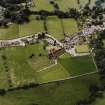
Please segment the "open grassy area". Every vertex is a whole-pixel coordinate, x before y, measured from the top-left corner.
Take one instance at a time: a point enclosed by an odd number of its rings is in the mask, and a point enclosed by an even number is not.
[[[19,26],[15,24],[11,25],[10,27],[6,28],[0,28],[0,39],[9,39],[18,37],[19,31]]]
[[[22,36],[34,33],[41,31],[44,31],[43,26],[43,21],[39,21],[35,20],[35,16],[32,20],[31,18],[31,22],[27,24],[21,25],[16,25],[16,24],[11,26],[7,29],[0,29],[0,38],[3,39],[15,38],[21,36]],[[54,17],[52,17],[48,19],[48,29],[50,30],[48,30],[51,34],[53,33],[56,38],[61,39],[63,38],[62,32],[62,28],[60,22],[60,20]],[[54,8],[49,2],[49,0],[33,0],[33,10],[44,10],[53,11],[54,9]],[[77,4],[77,0],[66,0],[66,3],[65,0],[55,0],[55,3],[59,3],[58,4],[61,10],[68,10],[68,8],[73,8],[71,7],[77,8],[80,6]],[[64,25],[65,33],[71,33],[71,34],[78,30],[76,24],[77,23],[73,20],[69,19],[64,19],[63,21]],[[80,0],[80,5],[85,5],[88,1],[89,0]],[[95,1],[96,0],[91,0],[91,5],[93,5]],[[19,33],[19,36],[18,35]]]
[[[60,57],[59,61],[58,59],[58,64],[50,68],[48,68],[44,70],[43,69],[52,65],[54,64],[48,59],[46,51],[43,48],[43,44],[41,43],[36,45],[20,48],[22,47],[13,48],[9,48],[2,51],[1,50],[1,55],[5,55],[7,57],[6,62],[7,65],[9,70],[9,74],[5,75],[7,74],[4,72],[5,76],[4,77],[9,75],[12,82],[13,87],[16,86],[29,83],[30,82],[36,82],[41,83],[50,81],[55,80],[63,79],[67,78],[71,76],[75,76],[95,71],[96,69],[94,65],[91,57],[87,56],[81,57],[77,57],[73,58],[66,54]],[[32,58],[29,57],[33,54],[34,54],[34,57]],[[5,66],[6,65],[3,65],[3,66],[1,66],[4,70]],[[39,73],[39,70],[43,70],[41,71]],[[2,65],[2,63],[0,64]],[[5,78],[4,80],[6,80]]]
[[[87,45],[77,45],[76,48],[76,52],[79,53],[88,53],[89,51],[89,46]]]
[[[38,79],[40,83],[47,82],[54,80],[64,79],[70,76],[69,72],[63,68],[60,64],[58,64],[53,67],[49,69],[44,70],[38,73]]]
[[[51,62],[50,61],[47,56],[47,54],[45,50],[43,50],[43,45],[41,44],[36,44],[36,45],[25,47],[21,48],[23,47],[9,48],[5,50],[0,52],[1,54],[6,56],[7,57],[6,62],[9,67],[10,75],[12,75],[11,79],[12,78],[14,80],[14,82],[13,80],[14,85],[18,85],[22,84],[26,83],[25,84],[31,81],[37,82],[36,79],[37,81],[36,71],[42,69],[47,66],[51,65],[53,63]],[[29,57],[33,54],[34,56],[31,58]],[[13,78],[12,77],[15,77],[15,79]]]
[[[77,1],[78,0],[65,0],[67,1],[63,0],[54,0],[55,3],[57,3],[60,9],[60,10],[64,11],[68,11],[70,7],[71,8],[77,8],[77,10],[80,6],[84,6],[87,2],[88,4],[88,0],[80,0],[80,4],[78,6]],[[44,10],[53,11],[54,9],[53,5],[50,4],[50,0],[33,0],[34,8],[33,6],[32,10]],[[96,0],[91,0],[91,6],[93,6],[95,1]]]
[[[91,57],[89,56],[74,57],[70,57],[67,55],[65,55],[61,57],[59,61],[62,66],[69,72],[71,76],[78,75],[86,73],[92,72],[96,70],[95,66]]]
[[[56,38],[59,39],[65,38],[64,37],[61,25],[60,19],[59,19],[55,16],[51,17],[53,16],[47,18],[47,24],[48,32]]]
[[[53,7],[49,2],[49,0],[33,0],[33,7],[32,5],[31,10],[38,10],[36,11],[41,10],[53,11]]]
[[[56,4],[57,2],[61,10],[66,11],[68,11],[69,8],[77,8],[77,10],[80,6],[84,6],[87,2],[88,4],[88,0],[80,0],[80,4],[78,6],[77,1],[78,0],[65,0],[67,1],[63,0],[55,0]],[[94,5],[95,0],[91,0],[91,6]]]
[[[78,57],[71,57],[67,54],[62,55],[58,60],[58,64],[50,68],[44,70],[43,69],[52,65],[54,64],[48,59],[47,53],[43,48],[43,43],[37,43],[39,44],[32,45],[25,47],[20,47],[1,49],[0,52],[0,89],[4,88],[6,89],[10,87],[9,79],[11,80],[13,88],[14,87],[19,86],[24,84],[28,84],[30,82],[41,83],[50,81],[55,80],[63,79],[74,76],[80,75],[91,72],[96,71],[96,69],[92,59],[90,56]],[[90,94],[89,90],[88,90],[90,85],[94,83],[99,84],[99,79],[98,74],[90,74],[92,75],[88,75],[81,77],[72,79],[60,82],[52,83],[44,85],[39,86],[35,88],[32,88],[25,90],[24,89],[11,92],[9,92],[5,95],[4,96],[0,96],[0,105],[76,105],[76,102],[80,100],[87,99],[87,98]],[[0,29],[0,39],[8,39],[20,37],[31,34],[45,31],[44,29],[43,20],[37,21],[35,16],[30,17],[31,22],[21,25],[12,24],[9,28],[5,29]],[[55,17],[48,17],[46,21],[46,24],[48,29],[48,33],[52,35],[59,40],[64,38],[63,32],[63,28],[64,28],[64,32],[71,35],[72,34],[79,31],[75,20],[71,19],[62,19],[63,25],[63,27],[62,26],[61,21],[58,17],[54,16]],[[52,11],[54,10],[53,6],[48,2],[51,0],[33,0],[34,2],[34,6],[33,10],[45,10]],[[55,0],[55,1],[59,6],[61,10],[65,11],[72,7],[77,8],[79,8],[79,5],[77,5],[77,0]],[[87,46],[82,45],[84,46],[81,46],[77,47],[77,51],[80,52],[87,52],[88,50]],[[80,0],[81,5],[85,4],[89,0]],[[102,102],[98,102],[101,100],[96,100],[99,104],[100,105],[104,105],[105,100]],[[96,0],[91,0],[92,4]],[[29,56],[34,55],[31,57]],[[2,57],[5,56],[4,58]]]
[[[21,25],[19,25],[19,36],[21,37],[26,35],[30,35],[34,33],[40,32],[44,32],[43,21],[42,20],[38,20],[34,19],[37,17],[32,17],[34,16],[30,17],[31,21],[28,23]]]
[[[42,9],[46,10],[51,11],[53,10],[53,6],[49,3],[49,0],[33,0],[35,3],[35,7],[39,10],[44,10]]]
[[[63,23],[64,29],[65,34],[70,35],[75,33],[78,32],[78,29],[76,21],[73,19],[63,19]]]
[[[77,1],[78,0],[65,0],[67,1],[63,0],[56,0],[56,4],[57,2],[61,10],[66,11],[70,10],[68,9],[71,8],[78,8]]]
[[[61,57],[60,58],[58,61],[58,64],[51,68],[49,68],[45,70],[38,72],[38,79],[40,83],[41,81],[41,83],[50,81],[55,80],[63,79],[73,76],[75,76],[91,72],[96,71],[96,69],[92,59],[90,56],[76,57],[73,58],[66,54]]]
[[[80,78],[70,79],[72,80],[67,80],[63,82],[60,82],[43,85],[32,89],[25,90],[21,90],[7,93],[5,96],[0,97],[0,105],[35,105],[33,104],[38,105],[76,105],[76,102],[82,99],[84,99],[88,97],[90,93],[88,89],[89,85],[93,83],[99,84],[97,83],[99,83],[99,79],[97,74],[92,74],[94,75],[85,76]]]

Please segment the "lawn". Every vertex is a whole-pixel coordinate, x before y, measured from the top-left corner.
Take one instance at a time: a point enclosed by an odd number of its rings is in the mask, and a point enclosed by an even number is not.
[[[35,17],[31,16],[33,17],[30,17],[31,21],[28,23],[22,24],[24,25],[19,25],[19,36],[21,37],[26,35],[30,35],[34,33],[41,32],[43,32],[44,31],[43,22],[42,20],[36,20]]]
[[[19,31],[19,26],[15,24],[12,25],[8,28],[0,28],[0,39],[9,39],[18,37]]]
[[[53,10],[53,6],[49,3],[49,0],[33,0],[33,1],[35,5],[34,9],[35,8],[37,10],[45,10],[52,11]]]
[[[68,55],[68,54],[64,54],[66,55],[61,56],[58,61],[58,64],[52,67],[42,71],[38,72],[38,79],[40,83],[47,82],[55,80],[64,79],[70,77],[79,75],[91,72],[96,71],[96,69],[92,59],[90,56],[77,57],[73,57],[73,58]]]
[[[64,38],[63,31],[62,32],[61,22],[59,18],[55,16],[50,16],[52,17],[48,17],[47,20],[47,26],[49,34],[50,34],[55,37],[55,38],[60,39]]]
[[[20,48],[22,47],[10,48],[6,49],[1,52],[1,54],[5,55],[7,57],[6,62],[9,67],[9,74],[11,78],[13,86],[17,86],[19,85],[26,84],[32,81],[41,83],[50,81],[55,80],[64,79],[69,77],[91,72],[96,70],[91,57],[87,56],[83,57],[77,57],[73,58],[66,54],[60,57],[58,61],[58,64],[50,68],[48,68],[44,70],[43,70],[43,69],[47,67],[52,65],[53,63],[48,59],[46,51],[43,48],[43,43],[39,43],[41,44],[31,45],[26,47]],[[30,54],[31,55],[34,54],[34,57],[32,58],[30,58]],[[40,70],[42,70],[44,71],[37,72]],[[41,56],[38,55],[42,54],[41,55]],[[6,76],[5,72],[4,73]]]
[[[46,67],[51,65],[53,64],[47,57],[47,53],[43,48],[43,43],[32,45],[26,47],[22,47],[8,48],[4,50],[0,49],[0,89],[5,88],[6,90],[9,86],[8,77],[9,76],[12,82],[13,87],[29,83],[30,82],[41,83],[50,81],[54,80],[65,79],[65,78],[79,75],[86,73],[92,72],[96,70],[95,66],[91,57],[89,56],[79,57],[75,57],[73,58],[66,54],[60,57],[58,61],[58,64],[52,67],[47,69],[40,72],[39,71]],[[87,98],[90,94],[89,90],[88,89],[90,84],[99,84],[99,79],[98,74],[91,74],[93,75],[89,75],[73,79],[68,80],[61,82],[52,83],[40,86],[35,88],[31,88],[26,90],[22,90],[10,92],[3,96],[0,96],[0,105],[76,105],[76,102],[82,99],[83,99]],[[37,18],[32,16],[31,18],[30,16],[31,21],[22,25],[18,25],[14,24],[9,27],[10,28],[5,29],[1,28],[0,31],[0,39],[8,39],[20,37],[31,34],[44,31],[43,21],[41,20],[39,21],[34,19]],[[47,20],[47,25],[48,31],[51,35],[60,40],[64,38],[62,24],[61,25],[61,20],[57,17],[48,17]],[[71,19],[63,19],[63,25],[65,33],[68,33],[72,34],[79,31],[78,30],[77,25],[75,20]],[[50,11],[54,10],[53,5],[49,4],[49,0],[33,0],[35,5],[36,6],[32,9],[35,10],[45,10],[43,9]],[[76,8],[80,7],[76,4],[77,0],[55,0],[55,2],[60,4],[58,4],[61,10],[65,11],[72,7]],[[7,73],[3,58],[1,56],[3,55],[7,56],[5,61],[8,68],[9,72]],[[82,5],[84,4],[88,1],[84,0],[80,0]],[[85,46],[81,48],[79,48],[79,51],[85,52],[84,51]],[[29,56],[33,54],[35,55],[31,58]],[[104,105],[104,101],[100,104],[100,105]],[[91,1],[94,2],[94,0]]]
[[[61,10],[66,11],[70,10],[68,9],[71,8],[78,8],[77,1],[78,0],[65,0],[67,1],[63,0],[56,0],[56,4],[57,2]]]
[[[0,31],[0,39],[11,39],[24,36],[33,34],[34,33],[40,32],[44,32],[43,23],[43,21],[39,20],[39,21],[35,19],[36,18],[32,16],[30,19],[32,20],[28,23],[22,24],[23,25],[18,25],[14,24],[9,26],[9,28],[1,28]]]
[[[56,2],[56,4],[57,2],[61,10],[66,11],[68,11],[70,7],[71,8],[77,8],[77,9],[81,6],[83,6],[88,3],[88,0],[80,0],[80,4],[78,6],[77,1],[78,0],[65,0],[67,1],[63,0],[55,0]],[[93,6],[95,1],[96,0],[91,0],[91,6]]]
[[[80,6],[84,6],[87,2],[88,4],[88,0],[80,0],[80,4],[78,6],[77,1],[78,0],[66,0],[66,3],[65,0],[54,0],[54,2],[58,4],[60,9],[60,10],[67,11],[70,9],[68,8],[77,8],[77,10]],[[48,2],[51,0],[33,0],[34,7],[30,8],[33,10],[42,10],[53,11],[54,9],[53,5],[52,5]],[[93,6],[95,1],[96,0],[91,0],[91,6]]]
[[[88,89],[89,85],[95,83],[99,84],[99,78],[97,74],[94,74],[86,76],[80,78],[70,79],[72,80],[67,80],[63,82],[60,82],[43,85],[32,89],[25,90],[21,90],[12,92],[9,92],[5,95],[1,97],[0,98],[0,105],[76,105],[76,102],[82,99],[83,99],[87,98],[90,94],[89,90]]]
[[[47,82],[54,80],[64,79],[70,76],[69,72],[64,69],[60,64],[58,64],[53,67],[49,69],[45,70],[42,71],[38,73],[38,79],[40,83]]]
[[[6,57],[7,55],[7,59],[6,62],[7,62],[9,66],[9,71],[11,72],[10,76],[11,74],[14,78],[15,76],[15,79],[13,83],[15,85],[25,84],[31,81],[36,82],[37,82],[36,79],[37,81],[36,71],[50,65],[51,64],[52,64],[47,57],[47,54],[45,50],[43,50],[43,45],[41,44],[37,44],[35,45],[26,47],[20,48],[22,47],[10,48],[9,48],[2,52],[1,53],[5,55]],[[34,57],[32,58],[29,57],[33,54],[34,54]],[[41,56],[38,55],[41,54]]]
[[[65,34],[70,35],[71,35],[79,31],[78,28],[76,21],[73,19],[64,19],[62,20]]]
[[[62,68],[64,68],[69,72],[71,76],[79,75],[82,74],[92,72],[96,70],[95,66],[91,57],[92,56],[88,56],[74,57],[70,57],[67,55],[65,55],[63,56],[59,59],[60,64],[64,67]]]
[[[43,21],[38,21],[34,19],[37,17],[34,17],[34,18],[30,20],[32,21],[29,23],[27,23],[23,25],[17,25],[15,24],[10,26],[9,28],[5,29],[1,28],[0,31],[0,39],[6,39],[15,38],[17,37],[26,35],[42,31],[44,31],[43,25]],[[62,39],[64,37],[63,34],[63,33],[60,20],[56,17],[49,17],[48,20],[48,29],[49,33],[53,34],[53,36],[57,37],[55,38]],[[49,0],[33,0],[33,4],[34,4],[33,10],[47,10],[52,11],[54,10],[53,6],[49,3]],[[61,10],[65,10],[64,11],[71,7],[78,8],[77,0],[66,0],[66,3],[65,0],[55,0],[56,4],[57,2]],[[69,19],[64,19],[63,21],[64,23],[65,33],[71,33],[71,34],[78,31],[76,24],[77,23],[73,20]],[[87,0],[80,0],[80,4],[82,5],[87,3]],[[93,5],[95,1],[96,0],[91,0],[92,2],[91,4]]]
[[[77,45],[76,48],[76,52],[79,53],[88,53],[89,51],[89,46],[87,45]]]

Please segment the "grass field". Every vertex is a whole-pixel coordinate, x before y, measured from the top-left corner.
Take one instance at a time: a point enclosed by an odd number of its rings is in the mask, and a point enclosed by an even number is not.
[[[68,11],[68,8],[77,8],[77,10],[80,6],[84,6],[87,2],[88,4],[88,0],[80,0],[80,5],[77,4],[77,0],[65,0],[67,1],[63,0],[55,0],[56,4],[57,2],[61,10],[66,11]],[[91,0],[91,5],[94,5],[95,0]]]
[[[43,68],[52,64],[52,61],[51,63],[47,56],[47,54],[45,50],[43,50],[43,45],[41,44],[37,44],[33,46],[24,47],[24,48],[19,47],[15,48],[9,48],[3,51],[0,51],[1,55],[5,55],[7,57],[6,62],[8,64],[9,68],[10,75],[13,75],[11,76],[16,78],[14,79],[15,78],[11,78],[14,80],[13,85],[18,85],[22,84],[26,83],[25,84],[31,81],[37,82],[36,79],[37,79],[36,72],[38,70],[43,69]],[[32,58],[29,57],[33,54],[34,54],[34,57]],[[1,66],[2,67],[0,68],[5,68],[3,64],[3,67]],[[41,56],[38,55],[41,54]],[[2,63],[0,64],[2,65]]]
[[[63,56],[59,58],[58,63],[58,64],[53,67],[49,69],[48,69],[38,72],[38,78],[39,82],[44,83],[42,82],[47,82],[55,80],[64,79],[69,77],[76,76],[87,73],[96,71],[96,69],[92,59],[90,56],[77,57],[73,58],[66,54],[64,55]]]
[[[0,29],[0,38],[3,39],[15,38],[21,36],[23,36],[34,33],[41,31],[41,32],[44,31],[43,26],[43,21],[39,21],[35,20],[35,16],[30,23],[22,25],[12,25],[10,28],[6,29]],[[50,18],[49,16],[48,21],[48,29],[49,33],[53,34],[53,36],[57,37],[55,38],[62,39],[64,37],[63,34],[63,33],[60,20],[56,17],[52,17]],[[33,10],[46,10],[53,11],[54,9],[54,8],[49,2],[49,0],[33,0],[34,4]],[[75,21],[70,19],[64,19],[63,22],[65,33],[69,33],[71,34],[78,31],[78,29]],[[55,0],[55,3],[59,3],[58,4],[61,10],[68,10],[68,8],[72,7],[77,8],[79,7],[77,3],[77,0],[66,0],[66,3],[65,0]],[[80,5],[83,5],[87,3],[89,1],[87,0],[80,0]],[[93,5],[95,1],[96,0],[91,0],[91,5]]]
[[[76,21],[73,19],[63,19],[64,30],[65,34],[69,34],[68,35],[70,34],[71,35],[79,31],[77,25]]]
[[[87,45],[77,45],[76,48],[76,52],[79,53],[88,53],[89,51],[89,46]]]
[[[30,17],[31,21],[28,23],[26,23],[22,25],[17,25],[15,24],[10,26],[9,28],[5,29],[0,29],[0,39],[8,39],[20,37],[33,34],[38,32],[42,32],[46,31],[44,29],[44,25],[42,20],[38,20],[34,19],[37,17],[32,17],[34,16]],[[75,33],[76,32],[78,32],[78,29],[76,21],[72,19],[64,19],[61,21],[58,17],[54,16],[50,16],[52,17],[48,17],[46,21],[46,24],[48,29],[48,33],[50,34],[59,40],[64,38],[64,34],[64,33],[66,34],[71,35]],[[63,29],[64,31],[64,32],[63,34]]]
[[[55,80],[64,79],[73,76],[75,76],[91,72],[95,71],[96,69],[93,63],[92,58],[88,56],[80,57],[73,58],[66,54],[60,57],[59,61],[58,59],[58,64],[52,67],[39,72],[39,70],[41,70],[54,64],[48,59],[47,54],[45,50],[43,50],[43,45],[41,44],[37,44],[35,45],[22,48],[21,47],[15,48],[9,48],[5,50],[1,51],[1,55],[5,55],[7,57],[6,61],[5,61],[7,65],[9,70],[9,74],[6,75],[5,69],[5,65],[1,63],[3,70],[4,75],[2,74],[1,73],[2,77],[7,79],[4,79],[4,84],[8,78],[5,77],[9,75],[12,82],[13,87],[18,86],[24,84],[26,84],[30,82],[36,82],[40,83],[47,82]],[[33,58],[29,58],[33,53],[34,55],[34,57]],[[41,56],[38,55],[41,54]],[[2,89],[2,84],[1,87]]]
[[[19,26],[15,24],[11,25],[9,28],[3,29],[5,28],[0,28],[0,39],[9,39],[18,37],[19,31]]]
[[[14,48],[0,49],[0,89],[5,88],[5,89],[10,88],[9,78],[11,80],[13,88],[14,87],[19,86],[31,82],[40,83],[47,82],[55,80],[63,79],[87,73],[96,71],[96,69],[91,57],[90,56],[78,57],[71,57],[67,54],[65,54],[59,58],[58,63],[58,64],[52,67],[39,72],[39,70],[43,70],[42,69],[50,66],[54,64],[49,60],[47,56],[47,52],[43,49],[43,43],[32,45],[25,47],[18,47]],[[44,85],[31,89],[15,91],[13,92],[9,92],[5,95],[4,96],[0,96],[0,105],[76,105],[76,102],[82,99],[83,99],[87,98],[90,94],[90,93],[88,89],[89,86],[94,83],[99,84],[99,78],[98,74],[91,74],[93,75],[88,75],[81,77],[68,80],[60,82],[52,83]],[[0,39],[8,39],[15,38],[35,33],[45,31],[44,28],[43,21],[41,20],[39,21],[34,19],[37,17],[33,16],[35,17],[30,17],[31,20],[30,23],[25,24],[21,25],[15,25],[17,24],[12,25],[7,29],[0,29]],[[64,32],[71,35],[72,34],[79,31],[75,20],[69,19],[62,19],[63,25],[58,17],[48,17],[46,23],[48,30],[49,33],[59,40],[64,38],[63,32],[63,28],[64,28]],[[53,5],[49,4],[49,0],[33,0],[35,6],[32,10],[42,10],[44,9],[50,11],[54,10]],[[64,11],[69,9],[69,7],[73,7],[77,8],[79,7],[77,4],[77,0],[55,0],[55,2],[60,4],[59,5],[60,9]],[[88,1],[86,0],[79,0],[81,1],[81,5],[86,3]],[[84,52],[85,47],[82,47],[82,52]],[[31,58],[29,56],[33,54],[35,55]],[[92,0],[92,5],[93,3],[96,0]],[[79,51],[81,51],[81,48],[79,48]],[[2,56],[6,56],[6,58],[4,57]]]
[[[43,85],[33,89],[23,90],[16,91],[7,93],[5,96],[0,97],[0,105],[35,105],[33,104],[38,105],[76,105],[76,102],[79,100],[84,99],[88,97],[90,93],[88,89],[89,85],[93,83],[99,84],[97,83],[99,83],[99,79],[97,74],[92,74],[94,75],[85,76],[80,78],[70,79],[72,80],[67,80],[63,82],[52,83],[50,84]]]
[[[62,66],[69,72],[71,76],[78,75],[86,73],[95,71],[96,69],[94,63],[93,65],[93,61],[91,57],[89,56],[74,57],[73,58],[68,56],[67,54],[66,56],[64,55],[65,56],[61,57],[59,61]]]
[[[60,64],[58,64],[53,67],[49,69],[45,70],[42,71],[38,73],[38,79],[40,83],[47,82],[55,80],[64,79],[70,76],[69,72],[63,68]]]
[[[47,18],[47,22],[48,32],[56,38],[59,39],[65,38],[64,37],[61,25],[60,19],[58,19],[58,18],[54,16],[55,17],[49,17]]]
[[[26,35],[30,35],[34,33],[40,32],[44,32],[43,21],[42,20],[38,20],[34,19],[37,18],[32,16],[30,17],[31,21],[30,22],[22,25],[19,25],[19,36],[21,37]]]
[[[65,0],[54,0],[55,2],[56,3],[57,3],[60,9],[61,10],[66,11],[70,10],[67,8],[77,8],[77,10],[80,6],[84,6],[87,2],[88,4],[88,0],[80,0],[80,5],[77,4],[77,0],[66,0],[66,3]],[[53,11],[54,9],[53,5],[51,5],[49,1],[51,0],[33,0],[34,4],[34,8],[31,9],[34,10],[42,10],[45,9],[43,10]],[[94,5],[95,0],[91,0],[91,5]]]

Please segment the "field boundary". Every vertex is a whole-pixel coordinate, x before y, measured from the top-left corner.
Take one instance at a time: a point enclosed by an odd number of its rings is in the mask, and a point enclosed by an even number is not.
[[[51,65],[39,70],[40,71],[36,71],[39,72],[44,71],[55,66],[56,65],[58,64],[53,64]]]
[[[40,85],[47,84],[51,83],[64,81],[67,80],[73,79],[85,76],[98,73],[98,71],[94,71],[94,72],[85,73],[80,75],[67,77],[68,78],[54,80],[46,82],[40,83],[39,82]]]

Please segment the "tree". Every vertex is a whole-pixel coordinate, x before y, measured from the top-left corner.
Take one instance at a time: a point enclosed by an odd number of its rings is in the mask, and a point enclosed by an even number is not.
[[[91,2],[91,0],[88,0],[89,5]]]
[[[80,4],[80,0],[77,0],[77,4]]]
[[[4,89],[0,89],[0,95],[2,96],[6,94],[6,91]]]

